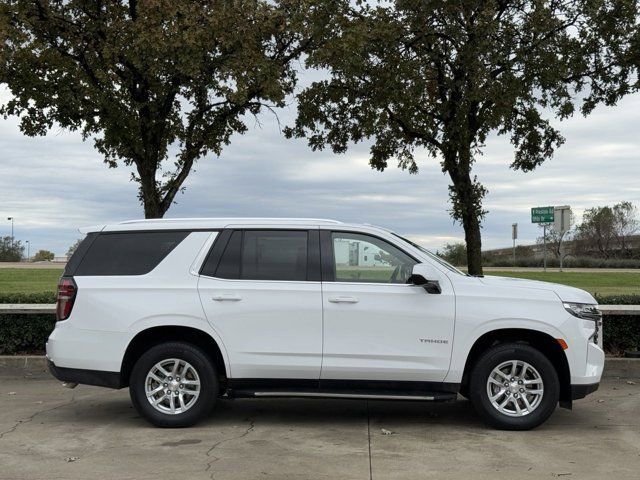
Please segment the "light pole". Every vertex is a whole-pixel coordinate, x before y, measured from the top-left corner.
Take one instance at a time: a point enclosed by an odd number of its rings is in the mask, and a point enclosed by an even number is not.
[[[27,248],[27,264],[30,260],[30,241],[28,240],[26,240]]]
[[[13,247],[14,241],[14,217],[7,217],[7,221],[11,221],[11,241]]]

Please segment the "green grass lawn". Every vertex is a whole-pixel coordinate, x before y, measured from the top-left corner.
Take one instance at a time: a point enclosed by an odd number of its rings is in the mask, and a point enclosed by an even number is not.
[[[564,284],[584,289],[592,293],[597,293],[603,295],[628,294],[640,294],[640,273],[617,272],[537,272],[487,271],[488,275],[516,277]],[[56,291],[57,282],[62,273],[62,269],[54,268],[31,268],[27,269],[15,268],[0,268],[0,293],[27,293],[50,292]],[[374,276],[376,280],[381,281],[391,273],[385,269],[376,269],[372,268],[370,272],[366,272],[368,277]],[[351,277],[356,281],[357,273],[344,267],[340,273],[347,278]]]
[[[54,292],[57,290],[57,284],[59,279],[63,272],[63,270],[59,268],[0,268],[0,294],[7,293],[31,293]]]
[[[490,271],[485,273],[489,275],[513,277],[557,283],[577,287],[593,293],[604,295],[633,294],[640,294],[640,273],[618,272],[537,272]]]

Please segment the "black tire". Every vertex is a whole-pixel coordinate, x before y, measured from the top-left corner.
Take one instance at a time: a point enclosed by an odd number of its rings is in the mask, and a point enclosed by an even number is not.
[[[218,394],[218,381],[215,367],[209,357],[199,348],[191,344],[182,342],[169,342],[154,346],[142,355],[135,364],[131,373],[129,390],[132,403],[140,415],[153,425],[160,427],[184,427],[191,426],[211,412]],[[175,358],[188,362],[196,371],[200,381],[200,392],[193,405],[184,412],[176,414],[164,413],[156,409],[147,399],[145,388],[146,376],[156,364],[164,360]]]
[[[477,361],[471,372],[469,395],[474,407],[484,420],[494,427],[505,430],[528,430],[538,426],[547,420],[554,411],[559,400],[560,386],[557,372],[547,357],[535,348],[522,344],[510,343],[492,347],[483,353]],[[544,392],[538,406],[531,412],[523,416],[516,417],[505,414],[492,405],[487,388],[487,382],[492,371],[504,362],[518,360],[528,363],[537,370],[544,384]]]

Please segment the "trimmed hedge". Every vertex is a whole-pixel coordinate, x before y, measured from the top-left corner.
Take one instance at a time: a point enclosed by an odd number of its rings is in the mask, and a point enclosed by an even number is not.
[[[617,355],[622,354],[626,351],[635,351],[640,350],[640,317],[636,316],[608,315],[604,317],[604,328],[603,345],[606,352],[612,354]],[[595,297],[600,304],[607,305],[640,305],[640,294],[636,295],[611,295],[605,296],[596,294]]]
[[[603,346],[606,352],[613,355],[622,355],[626,351],[636,351],[640,350],[640,316],[629,316],[609,315],[604,317],[603,324],[604,335],[603,338]]]
[[[613,295],[601,295],[596,293],[594,297],[598,302],[599,304],[606,305],[640,305],[640,294]]]
[[[576,257],[570,256],[563,259],[563,267],[568,268],[640,268],[640,258],[625,259],[611,258],[607,259],[590,257]],[[487,255],[483,255],[483,265],[486,267],[514,267],[513,257],[509,253],[498,257]],[[542,267],[544,264],[544,258],[535,256],[529,256],[525,257],[516,257],[515,267]],[[550,254],[547,257],[547,267],[552,268],[556,268],[560,266],[560,259]]]
[[[0,314],[0,354],[44,353],[46,341],[55,324],[55,316],[50,314],[32,315],[14,315]],[[0,294],[0,304],[51,304],[56,302],[56,292],[43,292],[41,293],[6,293]]]
[[[0,354],[43,353],[46,341],[55,324],[55,316],[50,314],[34,315],[0,315]],[[605,316],[604,323],[604,335],[603,342],[606,352],[613,354],[620,354],[628,350],[640,350],[640,319],[636,316],[618,316]],[[0,303],[55,303],[55,292],[33,294],[0,294]],[[619,296],[596,296],[600,304],[640,304],[640,295],[623,295]]]
[[[46,341],[53,329],[55,324],[55,315],[50,314],[32,315],[17,315],[0,315],[0,354],[37,354],[44,353]]]

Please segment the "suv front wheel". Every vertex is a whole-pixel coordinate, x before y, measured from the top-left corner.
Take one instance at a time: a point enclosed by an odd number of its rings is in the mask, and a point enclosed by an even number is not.
[[[218,393],[218,383],[215,369],[209,358],[203,351],[191,344],[180,342],[169,342],[152,347],[139,358],[132,371],[130,379],[130,395],[134,406],[141,416],[154,425],[161,427],[184,427],[192,425],[211,411]]]
[[[507,430],[528,430],[536,427],[548,419],[555,409],[559,399],[560,387],[557,372],[547,357],[535,348],[524,344],[510,343],[495,346],[484,352],[476,363],[471,373],[470,388],[470,398],[476,410],[487,422],[496,427]]]

